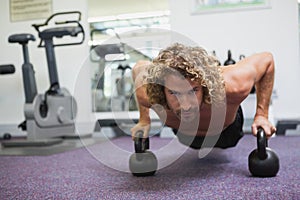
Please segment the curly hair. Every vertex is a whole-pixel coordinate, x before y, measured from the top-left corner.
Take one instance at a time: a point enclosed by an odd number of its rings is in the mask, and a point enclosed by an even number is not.
[[[190,79],[192,81],[197,81],[203,88],[203,102],[209,104],[223,105],[225,99],[224,80],[221,74],[221,72],[218,59],[214,56],[208,54],[206,50],[200,47],[189,47],[179,43],[175,43],[165,49],[161,50],[156,58],[154,58],[148,69],[148,75],[146,78],[147,83],[146,90],[151,105],[158,104],[168,108],[164,91],[164,78],[166,75],[179,73],[182,77]]]

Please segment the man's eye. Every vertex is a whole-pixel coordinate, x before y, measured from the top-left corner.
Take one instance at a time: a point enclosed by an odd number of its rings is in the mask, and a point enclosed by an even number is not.
[[[175,96],[179,95],[179,93],[175,91],[170,91],[171,96],[172,95],[176,95]]]
[[[193,88],[193,90],[191,90],[190,89],[189,94],[196,94],[198,90],[199,92],[199,89],[197,88]]]

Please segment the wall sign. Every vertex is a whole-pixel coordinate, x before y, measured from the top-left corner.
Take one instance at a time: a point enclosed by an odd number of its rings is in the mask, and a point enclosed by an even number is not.
[[[35,19],[43,19],[49,17],[52,13],[52,0],[10,0],[10,18],[12,22],[21,21],[23,21]]]
[[[221,0],[223,1],[215,0],[191,0],[191,14],[199,14],[215,12],[223,12],[241,10],[253,9],[270,8],[270,1],[272,0]]]

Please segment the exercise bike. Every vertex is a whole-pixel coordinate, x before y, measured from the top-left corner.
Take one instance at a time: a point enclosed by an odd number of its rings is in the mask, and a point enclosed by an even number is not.
[[[15,69],[14,65],[10,64],[3,64],[5,65],[0,65],[0,75],[14,74],[15,73]],[[11,138],[11,134],[6,132],[0,137],[0,139],[9,140]]]
[[[27,132],[27,141],[22,141],[8,142],[3,146],[22,146],[47,145],[56,144],[62,142],[62,137],[72,136],[76,136],[75,131],[75,120],[77,112],[77,102],[67,89],[60,87],[58,76],[54,47],[72,45],[78,45],[83,43],[85,36],[83,27],[80,23],[81,13],[77,11],[73,11],[71,12],[63,12],[54,14],[49,17],[44,24],[34,24],[32,25],[36,30],[40,39],[39,47],[45,48],[49,74],[50,86],[48,90],[43,94],[38,94],[33,65],[30,63],[28,47],[28,42],[36,40],[34,35],[28,33],[16,34],[10,35],[8,39],[9,43],[18,43],[22,46],[24,62],[22,65],[23,85],[24,85],[25,101],[24,109],[25,121],[18,126],[23,130]],[[45,28],[49,23],[54,21],[53,18],[64,15],[76,15],[76,20],[63,21],[55,22],[55,26],[50,28]],[[80,37],[81,39],[74,42],[53,44],[57,41],[66,36]]]

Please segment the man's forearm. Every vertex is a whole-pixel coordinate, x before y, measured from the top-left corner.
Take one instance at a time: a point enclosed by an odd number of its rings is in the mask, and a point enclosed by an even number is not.
[[[267,63],[267,65],[266,70],[264,74],[261,78],[256,84],[257,104],[256,112],[256,116],[263,116],[267,118],[268,118],[268,114],[269,106],[273,89],[274,79],[274,64],[273,59],[269,59],[269,60]]]
[[[149,112],[149,108],[145,107],[141,105],[139,105],[139,121],[140,123],[149,124],[151,121]]]

